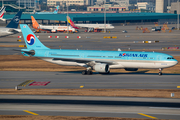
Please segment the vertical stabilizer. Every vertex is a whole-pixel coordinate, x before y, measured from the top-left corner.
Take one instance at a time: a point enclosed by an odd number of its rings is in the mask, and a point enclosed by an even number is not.
[[[33,28],[38,29],[39,29],[39,24],[38,23],[33,16],[31,16],[32,24]]]
[[[19,20],[20,20],[22,13],[22,11],[19,11],[10,22],[6,27],[9,28],[13,28],[17,29],[19,24]]]
[[[20,26],[24,39],[25,42],[28,49],[50,49],[48,48],[42,44],[38,38],[36,36],[26,24],[20,24]]]
[[[67,21],[73,28],[78,29],[79,29],[79,28],[75,26],[74,22],[71,20],[69,16],[67,16]]]
[[[0,11],[0,19],[2,19],[5,11],[6,6],[5,8],[4,5]]]
[[[59,5],[58,5],[54,11],[53,13],[56,14],[58,13]]]

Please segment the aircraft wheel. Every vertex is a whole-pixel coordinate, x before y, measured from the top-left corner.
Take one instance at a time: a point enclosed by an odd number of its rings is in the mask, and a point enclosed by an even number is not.
[[[159,72],[159,76],[163,75],[162,74],[162,72]]]
[[[82,75],[86,75],[87,73],[87,71],[82,71]]]
[[[88,71],[87,72],[88,75],[92,75],[92,71],[90,70]]]

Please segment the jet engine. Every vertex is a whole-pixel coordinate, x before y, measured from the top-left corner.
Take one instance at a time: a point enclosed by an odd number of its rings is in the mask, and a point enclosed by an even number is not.
[[[126,71],[137,71],[139,69],[137,68],[125,68]]]
[[[93,66],[93,68],[96,72],[103,73],[108,73],[109,71],[109,65],[107,64],[97,64]]]
[[[52,29],[51,32],[53,33],[57,33],[57,30],[56,29]]]

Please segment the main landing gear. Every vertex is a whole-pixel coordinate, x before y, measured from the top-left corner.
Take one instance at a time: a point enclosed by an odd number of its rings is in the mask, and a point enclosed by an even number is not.
[[[162,70],[163,69],[159,68],[159,76],[163,75],[162,74]]]
[[[89,75],[92,75],[93,72],[92,72],[91,68],[87,68],[87,70],[82,71],[82,75],[87,75],[85,74]]]

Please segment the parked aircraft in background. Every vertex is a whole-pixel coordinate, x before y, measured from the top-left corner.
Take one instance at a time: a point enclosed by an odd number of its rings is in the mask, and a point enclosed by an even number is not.
[[[5,8],[4,5],[0,11],[0,20],[5,21],[7,19],[3,19],[3,17],[5,10],[6,6]]]
[[[74,24],[74,22],[69,18],[71,17],[67,16],[67,20],[70,25],[74,28],[78,29],[79,28],[87,28],[87,31],[84,32],[92,32],[90,31],[97,32],[101,32],[99,31],[104,30],[105,27],[107,31],[108,30],[109,30],[114,28],[115,27],[111,25],[113,24],[105,24],[107,25],[103,24]]]
[[[86,70],[82,72],[83,76],[85,74],[92,74],[92,70],[95,70],[96,72],[103,73],[109,73],[111,67],[112,68],[122,68],[128,71],[137,71],[139,67],[140,68],[151,68],[155,69],[155,68],[159,69],[159,75],[162,75],[162,71],[161,73],[162,68],[172,67],[178,63],[178,61],[171,56],[167,54],[162,53],[150,52],[146,52],[124,51],[108,51],[86,50],[78,50],[56,49],[51,49],[43,45],[36,36],[26,24],[20,24],[20,25],[27,49],[21,49],[22,54],[25,56],[29,56],[41,58],[43,60],[57,64],[63,65],[76,66],[81,66],[87,68]]]
[[[35,12],[35,14],[57,14],[58,13],[59,5],[58,5],[54,11],[55,12]]]
[[[17,29],[19,24],[19,21],[21,17],[22,13],[22,11],[19,11],[10,22],[6,27],[0,27],[0,36],[4,36],[17,33],[22,31],[20,30],[22,29]]]
[[[68,26],[49,26],[45,25],[47,26],[41,25],[40,26],[33,16],[31,16],[32,24],[33,28],[37,29],[38,30],[44,31],[57,32],[63,32],[67,31],[67,28],[70,28],[68,29],[69,31],[70,32],[77,32],[76,29],[70,26],[66,27]]]

